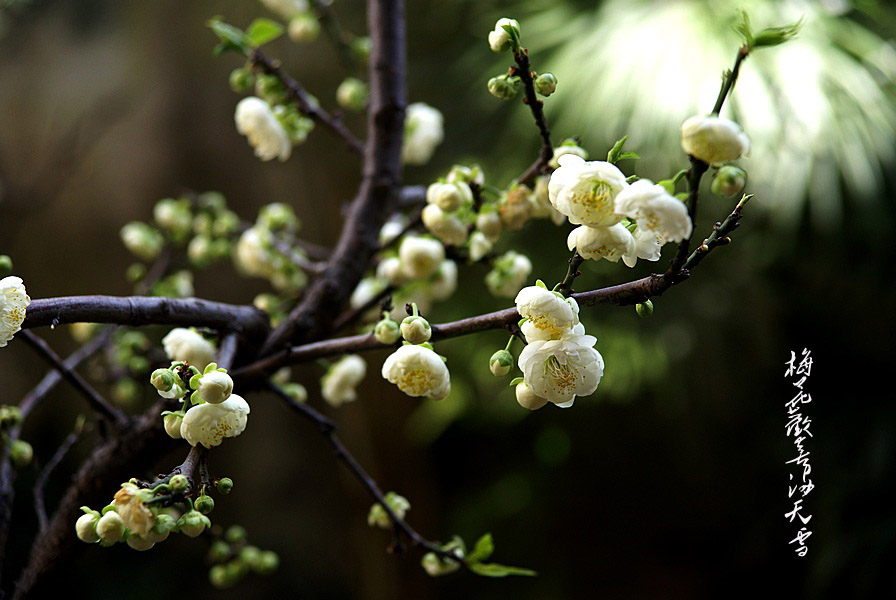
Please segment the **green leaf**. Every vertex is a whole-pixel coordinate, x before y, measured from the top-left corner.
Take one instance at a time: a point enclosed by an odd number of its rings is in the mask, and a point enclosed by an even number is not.
[[[495,563],[474,563],[467,565],[470,570],[479,575],[491,577],[504,577],[509,575],[530,576],[538,575],[535,571],[528,569],[503,565]]]
[[[226,23],[219,17],[214,17],[206,23],[220,40],[213,50],[213,55],[218,56],[227,51],[235,51],[248,56],[251,43],[249,37],[241,30],[231,25]]]
[[[784,43],[796,37],[802,24],[802,18],[797,22],[789,25],[767,28],[756,34],[751,45],[755,48],[773,46]]]
[[[623,147],[629,136],[627,135],[617,141],[608,153],[607,158],[607,162],[616,163],[623,151]]]
[[[753,42],[754,40],[751,26],[749,16],[746,11],[740,10],[739,12],[741,19],[739,23],[735,26],[735,30],[742,36],[747,46],[753,46]]]
[[[478,563],[490,557],[494,550],[494,545],[492,537],[490,533],[486,533],[478,539],[471,553],[467,557],[467,563]]]
[[[639,159],[640,155],[635,152],[631,151],[626,151],[618,156],[617,160],[630,159]]]
[[[264,18],[258,18],[253,21],[247,29],[246,33],[250,41],[251,45],[257,47],[267,43],[281,36],[284,31],[284,27],[279,23],[270,19]]]

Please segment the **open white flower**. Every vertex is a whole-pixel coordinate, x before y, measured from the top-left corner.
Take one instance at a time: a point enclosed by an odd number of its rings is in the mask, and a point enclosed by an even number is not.
[[[623,218],[615,213],[614,202],[616,195],[628,186],[623,173],[611,163],[602,161],[585,161],[580,157],[570,153],[559,157],[559,168],[554,171],[548,184],[549,200],[557,210],[568,217],[571,223],[593,226],[609,226],[619,222]]]
[[[681,146],[686,153],[710,164],[720,164],[738,159],[750,151],[750,140],[737,123],[717,115],[694,115],[683,122],[681,129]]]
[[[424,278],[434,273],[445,257],[443,244],[436,240],[410,235],[404,237],[399,248],[399,256],[405,275],[411,278]]]
[[[234,118],[238,132],[247,136],[249,143],[255,150],[255,155],[265,162],[277,157],[281,162],[287,160],[291,154],[292,146],[287,132],[277,119],[268,103],[257,97],[251,96],[243,99],[237,104]]]
[[[622,255],[630,254],[634,248],[635,242],[633,235],[624,225],[618,223],[609,227],[597,227],[581,226],[573,230],[568,236],[567,243],[569,250],[576,249],[579,255],[586,259],[598,260],[602,258],[612,262],[617,262]]]
[[[446,212],[436,204],[428,204],[422,211],[421,216],[423,223],[427,230],[440,240],[446,245],[453,246],[461,246],[467,241],[467,228],[461,220],[455,214]]]
[[[577,302],[572,298],[565,298],[557,293],[538,286],[528,286],[519,291],[515,299],[517,309],[521,316],[527,319],[523,325],[523,331],[527,341],[558,339],[579,323],[578,315],[579,309]]]
[[[410,104],[406,109],[405,122],[405,133],[402,150],[402,162],[411,165],[423,165],[429,161],[436,147],[442,142],[444,137],[442,112],[424,103],[419,102]]]
[[[150,489],[142,489],[132,483],[124,483],[115,495],[112,503],[125,526],[134,534],[142,536],[148,533],[154,524],[155,518],[151,510],[145,504],[153,495]]]
[[[242,397],[232,393],[228,399],[218,404],[205,403],[194,406],[188,410],[183,418],[180,431],[183,438],[192,445],[201,444],[207,448],[219,445],[225,437],[235,437],[241,434],[245,429],[250,408],[248,404]]]
[[[617,213],[635,219],[639,229],[650,231],[656,234],[664,241],[680,241],[691,235],[692,224],[684,203],[668,193],[662,185],[652,183],[649,179],[641,179],[630,185],[616,197],[615,208]]]
[[[0,347],[5,347],[7,344],[20,329],[25,317],[26,309],[32,300],[27,294],[21,278],[14,276],[9,276],[0,279]]]
[[[331,366],[321,381],[321,393],[325,401],[332,406],[338,407],[345,403],[355,401],[357,397],[356,388],[366,375],[366,363],[359,355],[346,355]]]
[[[561,407],[571,407],[576,396],[587,396],[595,391],[603,373],[604,365],[602,357],[593,347],[597,340],[593,336],[570,334],[558,340],[537,340],[528,344],[520,354],[518,361],[519,367],[523,371],[525,383],[530,387],[533,393]]]
[[[185,361],[201,370],[214,360],[216,349],[214,344],[206,339],[193,328],[174,328],[162,340],[162,344],[169,359],[173,361]]]
[[[652,231],[637,229],[634,234],[635,245],[630,252],[623,255],[622,260],[629,267],[634,267],[638,259],[642,259],[650,261],[656,261],[660,259],[662,245],[664,244],[664,240],[658,235]]]
[[[447,367],[441,357],[425,345],[404,345],[398,349],[385,360],[382,370],[382,376],[390,382],[396,384],[405,394],[415,397],[429,397],[439,401],[444,398],[450,393],[450,377]]]

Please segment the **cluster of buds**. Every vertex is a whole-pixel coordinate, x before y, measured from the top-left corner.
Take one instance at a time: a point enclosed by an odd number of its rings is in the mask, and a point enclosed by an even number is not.
[[[489,48],[496,53],[502,53],[511,49],[515,55],[521,52],[520,42],[521,38],[520,25],[516,19],[502,18],[496,22],[494,29],[488,35]],[[491,78],[488,82],[487,86],[490,93],[497,98],[504,100],[512,100],[517,94],[521,84],[521,79],[516,73],[515,68],[511,68],[510,72]],[[536,92],[542,96],[548,97],[555,91],[557,84],[557,77],[551,73],[532,73],[534,87]]]
[[[233,256],[234,264],[238,272],[248,277],[260,277],[268,280],[275,289],[282,293],[291,294],[303,288],[307,283],[307,276],[299,263],[309,263],[307,256],[299,249],[292,247],[288,242],[300,229],[300,221],[290,206],[283,203],[273,203],[262,207],[254,225],[245,230],[238,239]],[[269,304],[280,305],[280,299],[276,297]]]
[[[211,584],[218,589],[222,589],[230,587],[242,580],[250,573],[261,575],[268,575],[276,571],[279,565],[279,556],[271,550],[263,550],[248,543],[246,530],[237,524],[226,529],[222,535],[218,532],[212,532],[216,537],[209,549],[207,561],[212,565],[209,570],[209,579]]]
[[[370,508],[367,519],[368,525],[372,527],[377,527],[388,530],[393,528],[393,523],[391,518],[383,506],[378,502],[373,504]],[[395,516],[400,519],[404,518],[410,508],[410,503],[406,498],[393,491],[385,493],[383,498],[386,504]]]
[[[33,458],[33,448],[28,442],[20,439],[13,439],[8,432],[12,429],[17,428],[22,423],[22,413],[18,406],[10,405],[2,405],[0,408],[0,437],[4,446],[8,449],[9,456],[14,465],[19,468],[24,467],[30,464]]]
[[[419,313],[416,302],[412,306],[412,314],[402,321],[400,329],[404,342],[396,351],[387,358],[382,367],[382,376],[390,382],[396,384],[401,391],[412,397],[427,397],[437,400],[445,399],[450,391],[450,375],[445,364],[446,359],[435,352],[433,347],[428,341],[431,336],[431,326]]]

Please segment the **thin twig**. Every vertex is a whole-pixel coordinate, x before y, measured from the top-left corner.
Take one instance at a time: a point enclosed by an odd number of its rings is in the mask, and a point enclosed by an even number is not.
[[[312,119],[325,125],[343,140],[349,149],[358,154],[364,154],[364,144],[343,124],[341,120],[332,115],[311,100],[310,96],[298,82],[283,71],[278,63],[264,54],[260,49],[254,49],[249,60],[264,73],[275,76],[286,88],[289,99],[295,102],[301,112]]]
[[[330,3],[324,0],[313,0],[314,8],[318,15],[318,19],[337,50],[339,57],[347,71],[355,73],[359,70],[359,66],[346,35],[335,16],[330,8]]]
[[[44,531],[47,528],[48,522],[45,505],[44,490],[49,477],[71,448],[77,441],[80,436],[82,429],[78,428],[67,436],[61,445],[40,472],[35,482],[33,490],[35,507],[39,524],[39,533]]]
[[[65,363],[45,341],[30,331],[24,329],[19,335],[45,360],[60,372],[63,378],[67,381],[87,399],[93,410],[118,428],[123,427],[128,421],[128,417],[118,408],[110,404],[85,380],[75,371],[67,367]]]
[[[553,146],[543,110],[543,102],[538,98],[535,88],[528,54],[526,48],[520,48],[513,53],[517,66],[515,73],[520,79],[524,87],[525,101],[528,105],[537,126],[542,143],[538,159],[530,166],[518,180],[522,184],[531,185],[536,175],[541,173],[553,156]]]
[[[355,322],[369,311],[378,305],[396,290],[396,286],[388,285],[385,288],[373,296],[363,304],[356,308],[352,308],[342,313],[335,321],[333,327],[333,331],[337,331]]]

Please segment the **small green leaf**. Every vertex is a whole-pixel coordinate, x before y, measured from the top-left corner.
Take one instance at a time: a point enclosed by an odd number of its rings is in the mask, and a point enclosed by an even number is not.
[[[541,288],[543,289],[547,289],[547,287],[545,283],[540,279],[537,279],[536,282],[536,286]]]
[[[629,136],[627,135],[617,141],[608,153],[607,158],[607,162],[616,163],[623,151],[623,147]]]
[[[517,385],[523,382],[525,378],[521,377],[515,377],[508,385],[512,387]]]
[[[622,154],[618,156],[617,160],[630,159],[638,159],[641,157],[638,153],[631,151],[627,151],[622,153]]]
[[[219,44],[214,48],[213,53],[216,57],[226,51],[233,50],[248,56],[251,41],[245,32],[231,25],[226,23],[219,17],[214,17],[207,22],[207,24],[219,39]]]
[[[253,21],[247,29],[246,33],[252,45],[257,47],[272,41],[282,35],[284,31],[284,27],[279,23],[270,19],[264,18],[258,18]]]
[[[486,533],[478,539],[472,551],[467,558],[467,563],[478,563],[490,557],[494,550],[494,545],[492,537],[490,533]]]
[[[747,46],[753,46],[753,42],[754,40],[749,16],[743,9],[737,12],[739,12],[741,19],[739,23],[735,27],[736,31],[742,36]]]
[[[479,575],[491,577],[504,577],[509,575],[530,576],[538,575],[535,571],[528,569],[503,565],[495,563],[475,563],[468,564],[468,568],[475,573]]]
[[[205,368],[202,374],[206,374],[216,370],[217,368],[217,364],[213,362],[208,364]]]

